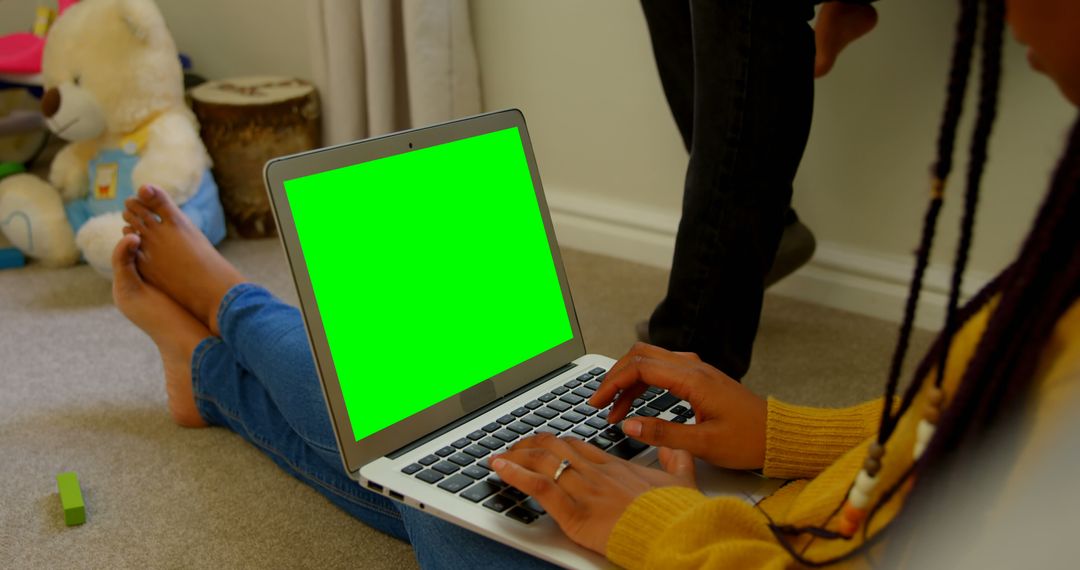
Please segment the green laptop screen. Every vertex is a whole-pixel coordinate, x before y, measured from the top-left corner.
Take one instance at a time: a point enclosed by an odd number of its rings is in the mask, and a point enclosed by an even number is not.
[[[572,331],[519,131],[515,127],[286,181],[285,188],[354,435],[357,441],[571,339]]]

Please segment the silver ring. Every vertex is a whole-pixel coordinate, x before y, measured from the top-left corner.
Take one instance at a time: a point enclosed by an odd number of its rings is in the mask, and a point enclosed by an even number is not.
[[[557,482],[564,472],[567,469],[571,467],[571,462],[567,459],[563,459],[555,471],[553,477],[553,481]]]

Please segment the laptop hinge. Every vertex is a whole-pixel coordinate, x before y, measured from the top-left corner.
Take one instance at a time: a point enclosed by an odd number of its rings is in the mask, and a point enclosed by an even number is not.
[[[386,455],[387,458],[394,459],[419,447],[472,420],[522,393],[531,389],[579,365],[570,362],[502,397],[464,416],[453,422],[414,441],[409,444]]]

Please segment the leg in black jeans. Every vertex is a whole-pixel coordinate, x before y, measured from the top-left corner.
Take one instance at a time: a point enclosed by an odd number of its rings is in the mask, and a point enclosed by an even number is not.
[[[754,0],[642,0],[661,78],[671,109],[690,154],[681,219],[667,295],[650,318],[649,336],[653,343],[675,350],[692,351],[736,379],[747,372],[760,315],[765,277],[772,265],[785,224],[793,218],[790,209],[792,183],[807,140],[813,107],[814,35],[807,21],[814,14],[810,2],[761,2]]]

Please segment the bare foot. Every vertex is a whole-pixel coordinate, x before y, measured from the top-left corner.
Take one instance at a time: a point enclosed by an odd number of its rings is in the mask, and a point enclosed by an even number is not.
[[[201,341],[211,335],[210,330],[177,303],[162,292],[143,281],[136,269],[136,262],[140,240],[138,235],[125,235],[113,251],[112,262],[114,274],[113,283],[113,295],[116,305],[124,315],[151,338],[157,346],[163,362],[169,406],[172,417],[177,424],[187,427],[203,427],[207,425],[197,410],[191,384],[190,365],[193,351]]]
[[[182,212],[165,192],[152,186],[145,186],[139,189],[137,197],[126,199],[123,218],[132,228],[124,233],[137,233],[141,239],[136,264],[139,273],[146,281],[177,301],[192,314],[205,324],[215,336],[221,336],[217,321],[217,312],[224,295],[234,286],[246,281],[240,272],[224,258]]]
[[[815,65],[815,77],[822,77],[831,70],[839,54],[847,45],[871,31],[876,25],[878,16],[876,10],[871,6],[851,4],[840,1],[830,1],[822,6],[815,25],[816,52]]]

